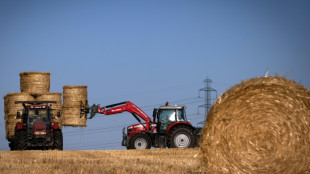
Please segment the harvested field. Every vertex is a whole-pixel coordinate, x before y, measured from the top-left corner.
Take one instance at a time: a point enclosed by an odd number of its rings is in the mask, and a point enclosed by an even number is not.
[[[193,149],[163,149],[141,150],[117,150],[95,151],[11,151],[13,152],[5,151],[0,152],[0,169],[1,173],[42,173],[43,170],[46,173],[113,173],[202,173],[203,169],[200,164],[200,159],[193,157],[199,152],[199,148]]]

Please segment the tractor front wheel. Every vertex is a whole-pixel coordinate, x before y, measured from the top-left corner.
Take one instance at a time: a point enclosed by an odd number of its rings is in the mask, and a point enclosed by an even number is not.
[[[17,150],[26,150],[27,148],[27,132],[23,130],[19,130],[21,131],[16,131],[15,135],[14,144],[14,148],[12,149]]]
[[[63,150],[63,138],[62,131],[60,130],[56,130],[53,132],[54,138],[53,136],[54,140],[54,144],[53,149],[62,150]]]
[[[193,148],[195,145],[196,140],[193,132],[191,129],[185,126],[180,126],[173,128],[169,134],[168,141],[168,147],[175,148]]]
[[[134,135],[130,138],[128,149],[150,149],[151,147],[151,140],[149,136],[147,134],[143,133],[138,133]]]

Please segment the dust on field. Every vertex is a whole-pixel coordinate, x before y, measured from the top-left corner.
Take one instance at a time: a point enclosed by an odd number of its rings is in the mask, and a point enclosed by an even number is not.
[[[198,147],[193,149],[163,149],[141,150],[117,150],[95,151],[10,151],[4,151],[0,152],[0,173],[60,173],[120,173],[133,173],[140,172],[147,173],[145,172],[160,173],[203,173],[204,170],[200,163],[199,155],[199,151]]]

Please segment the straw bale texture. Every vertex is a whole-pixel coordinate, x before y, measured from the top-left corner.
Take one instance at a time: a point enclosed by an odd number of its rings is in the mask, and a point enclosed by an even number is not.
[[[6,138],[9,139],[13,138],[14,134],[15,125],[16,123],[21,121],[21,119],[15,119],[16,115],[17,115],[17,111],[22,112],[23,108],[22,104],[15,104],[15,101],[33,101],[34,99],[34,97],[27,93],[8,93],[4,98],[4,108],[5,116],[4,116],[6,127]]]
[[[17,111],[21,111],[23,108],[22,104],[15,104],[15,101],[33,101],[34,99],[35,98],[31,95],[27,93],[8,93],[4,98],[4,110],[5,114],[16,114]]]
[[[87,86],[63,86],[63,105],[66,107],[80,107],[81,105],[81,101],[85,104],[87,100]]]
[[[25,92],[36,95],[37,94],[39,94],[48,93],[50,89],[50,73],[48,72],[24,72],[20,73],[20,86],[21,92]]]
[[[6,138],[8,139],[12,139],[14,136],[15,130],[15,126],[17,122],[21,122],[21,119],[16,119],[15,116],[16,118],[16,114],[6,114],[5,117],[6,117],[5,121],[6,133]]]
[[[81,127],[86,127],[86,116],[84,115],[83,114],[81,118],[80,115],[81,117],[80,107],[72,107],[68,108],[64,107],[62,109],[62,118],[61,116],[62,121],[62,125],[64,126]]]
[[[51,108],[53,109],[52,111],[52,115],[56,117],[55,118],[54,121],[59,123],[61,126],[61,118],[57,117],[57,113],[60,112],[61,112],[62,106],[61,93],[44,93],[46,94],[39,95],[36,99],[36,101],[56,101],[56,104],[52,104]]]
[[[15,125],[13,124],[7,124],[5,125],[6,131],[6,139],[8,139],[9,140],[14,138],[15,132]]]
[[[203,136],[200,143],[203,156],[203,162],[206,166],[209,173],[310,173],[310,90],[290,80],[280,77],[264,77],[246,80],[228,90],[219,97],[208,114],[208,119],[203,130]]]
[[[62,122],[64,126],[86,126],[86,117],[84,114],[80,119],[81,111],[81,102],[86,105],[87,99],[87,86],[64,86],[63,89],[63,101],[62,118]]]

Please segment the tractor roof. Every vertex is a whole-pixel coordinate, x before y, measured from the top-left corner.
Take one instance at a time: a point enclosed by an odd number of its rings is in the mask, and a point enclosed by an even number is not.
[[[180,106],[177,105],[173,106],[160,106],[159,109],[186,109],[186,106]]]
[[[50,106],[47,105],[50,103],[52,104],[53,102],[55,105],[56,101],[16,101],[13,103],[17,104],[21,104],[23,105],[25,109],[51,109]]]
[[[50,106],[46,105],[29,105],[25,107],[28,109],[50,109]]]

